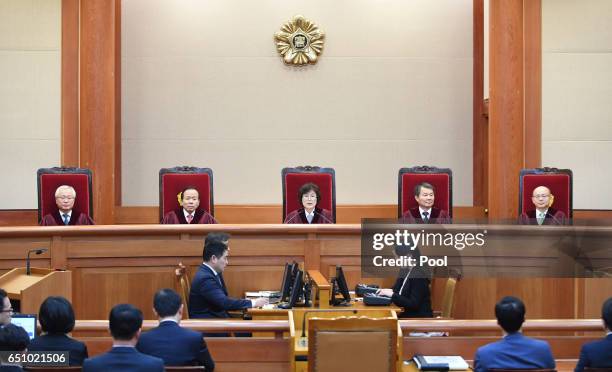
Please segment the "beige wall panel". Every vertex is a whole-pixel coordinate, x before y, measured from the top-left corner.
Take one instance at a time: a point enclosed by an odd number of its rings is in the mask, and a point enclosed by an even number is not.
[[[542,155],[543,165],[569,168],[574,171],[574,209],[612,209],[612,196],[606,186],[612,181],[608,173],[601,171],[601,160],[612,158],[612,74],[612,2],[605,0],[542,0],[542,45],[543,51],[542,112],[543,138]]]
[[[25,209],[37,207],[36,188],[36,170],[41,167],[58,166],[60,161],[60,69],[61,57],[60,53],[61,33],[61,0],[0,0],[0,167],[12,177],[5,177],[0,185],[0,209]]]
[[[397,170],[403,166],[427,164],[452,167],[455,173],[454,205],[472,205],[471,99],[472,69],[472,10],[470,1],[448,1],[443,5],[422,1],[393,1],[382,3],[370,0],[348,2],[264,1],[248,7],[242,1],[176,2],[124,0],[123,5],[122,117],[123,201],[125,205],[156,205],[158,200],[157,174],[160,167],[186,164],[211,167],[215,170],[215,202],[226,204],[280,203],[280,171],[281,167],[308,164],[336,167],[338,203],[364,204],[375,203],[394,204],[397,199]],[[323,56],[317,65],[299,69],[286,67],[275,53],[273,35],[285,21],[299,12],[319,24],[328,34]]]

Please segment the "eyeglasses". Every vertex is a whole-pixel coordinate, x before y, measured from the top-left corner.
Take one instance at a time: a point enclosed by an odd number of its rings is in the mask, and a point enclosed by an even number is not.
[[[56,199],[63,200],[71,200],[76,198],[73,196],[57,196]]]
[[[0,312],[5,313],[5,312],[8,313],[12,314],[14,313],[14,309],[10,308],[9,309],[5,309],[0,311]]]
[[[533,195],[533,198],[539,199],[542,198],[547,198],[551,196],[548,194],[539,194],[537,195]]]
[[[302,197],[302,199],[317,199],[317,196],[315,195],[310,195],[304,194]]]

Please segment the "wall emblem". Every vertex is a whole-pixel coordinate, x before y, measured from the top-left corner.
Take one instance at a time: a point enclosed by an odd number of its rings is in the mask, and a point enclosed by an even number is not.
[[[277,49],[286,64],[300,66],[308,64],[315,64],[323,48],[325,35],[323,31],[319,29],[317,25],[301,16],[297,15],[290,21],[286,23],[281,27],[281,31],[275,34],[275,38]]]

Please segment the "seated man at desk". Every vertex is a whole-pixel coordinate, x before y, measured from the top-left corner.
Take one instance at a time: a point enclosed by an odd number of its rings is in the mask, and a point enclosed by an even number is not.
[[[550,189],[545,186],[538,186],[533,191],[532,198],[532,202],[535,208],[526,212],[523,212],[519,219],[520,224],[527,225],[566,225],[568,221],[564,212],[551,207],[555,198],[551,193]]]
[[[186,187],[180,194],[181,200],[181,204],[180,208],[174,211],[171,211],[165,214],[162,220],[162,224],[216,224],[217,222],[215,218],[206,210],[199,208],[200,204],[200,199],[198,190],[193,187]]]
[[[401,318],[410,318],[433,317],[433,313],[431,304],[430,283],[430,276],[426,269],[420,266],[412,266],[405,270],[401,270],[397,280],[392,288],[378,290],[377,295],[390,297],[393,304],[403,308],[403,312],[398,315]],[[418,263],[420,256],[420,252],[418,248],[411,250],[410,246],[404,245],[395,247],[395,254],[399,256],[413,257]]]
[[[545,341],[535,339],[523,336],[520,330],[525,318],[525,307],[522,301],[516,297],[508,296],[501,299],[495,306],[495,313],[498,323],[503,330],[504,335],[502,340],[481,347],[477,350],[474,361],[474,372],[485,372],[491,369],[555,369],[555,362],[549,344]]]
[[[72,186],[62,185],[57,188],[55,192],[55,198],[58,211],[54,213],[49,213],[43,217],[40,223],[41,226],[52,226],[75,225],[94,225],[94,221],[87,214],[79,212],[78,214],[73,209],[76,198],[76,191]]]
[[[436,207],[434,207],[435,195],[435,190],[434,186],[426,182],[421,182],[414,187],[414,197],[419,206],[411,208],[403,214],[402,219],[403,223],[414,224],[450,224],[451,222],[450,217],[447,211]]]
[[[11,324],[12,315],[13,313],[13,309],[10,300],[6,291],[0,288],[0,304],[2,307],[0,314],[0,328],[6,325]]]
[[[192,283],[189,298],[189,314],[190,318],[229,318],[228,310],[240,310],[255,307],[260,307],[268,303],[268,299],[260,298],[253,300],[230,298],[223,277],[223,272],[228,263],[229,246],[219,241],[212,241],[204,246],[203,257],[203,262],[195,276]]]

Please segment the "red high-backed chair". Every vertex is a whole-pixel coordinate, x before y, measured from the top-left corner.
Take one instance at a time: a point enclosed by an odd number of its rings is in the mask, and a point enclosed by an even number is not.
[[[42,168],[37,170],[38,208],[38,222],[40,223],[42,217],[50,213],[56,213],[58,210],[55,198],[55,192],[58,187],[62,185],[72,186],[76,192],[76,199],[73,209],[77,215],[82,212],[93,218],[92,176],[91,170],[82,168],[57,167],[51,168]]]
[[[316,166],[299,166],[294,168],[283,168],[281,173],[282,177],[283,216],[283,222],[289,213],[290,213],[303,207],[298,200],[298,190],[303,184],[311,182],[315,184],[320,188],[321,196],[318,207],[325,209],[331,212],[334,224],[336,221],[336,202],[335,179],[335,172],[333,168],[323,168]]]
[[[180,166],[176,167],[159,169],[159,205],[160,221],[166,213],[179,208],[179,193],[188,186],[194,187],[198,190],[200,198],[200,208],[204,209],[214,216],[213,181],[213,171],[209,168],[201,168],[186,166]]]
[[[526,169],[520,170],[519,181],[519,216],[524,212],[534,209],[531,198],[534,189],[539,186],[544,186],[548,187],[554,197],[554,201],[552,207],[563,212],[571,219],[573,216],[573,174],[571,170],[545,167],[546,168]]]
[[[435,190],[435,196],[434,207],[447,211],[452,219],[452,171],[448,168],[440,168],[428,166],[418,166],[409,168],[400,168],[398,178],[398,219],[411,208],[419,206],[414,197],[414,187],[421,182],[427,182],[434,186]]]

